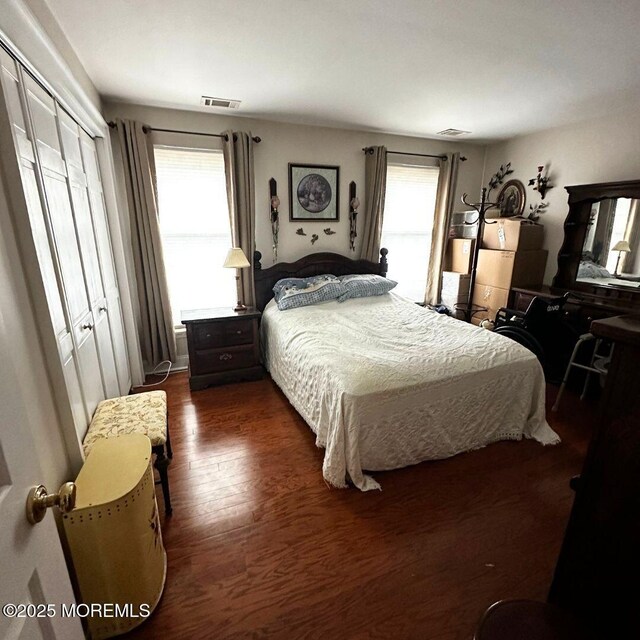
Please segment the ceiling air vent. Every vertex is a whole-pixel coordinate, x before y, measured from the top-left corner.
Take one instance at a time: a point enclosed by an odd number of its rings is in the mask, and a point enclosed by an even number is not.
[[[208,96],[201,96],[201,106],[212,108],[221,108],[238,109],[241,101],[237,100],[217,98]]]
[[[449,128],[444,130],[437,132],[437,135],[447,136],[451,137],[455,137],[464,135],[472,133],[470,131],[460,130],[452,128]]]

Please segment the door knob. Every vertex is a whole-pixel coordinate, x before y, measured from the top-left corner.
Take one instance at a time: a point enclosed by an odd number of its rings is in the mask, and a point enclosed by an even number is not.
[[[45,486],[41,485],[35,486],[30,489],[27,499],[26,506],[26,513],[28,521],[32,524],[36,524],[44,518],[47,508],[57,506],[61,512],[66,513],[70,511],[74,508],[76,500],[76,485],[72,482],[67,482],[62,485],[57,493],[48,494]]]

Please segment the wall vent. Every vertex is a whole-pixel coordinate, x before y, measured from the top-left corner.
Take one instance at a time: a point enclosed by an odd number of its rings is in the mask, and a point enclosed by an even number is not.
[[[448,128],[441,131],[437,132],[437,135],[447,136],[451,137],[455,137],[470,134],[470,131],[460,130],[452,128]]]
[[[201,106],[209,108],[221,108],[238,109],[241,101],[237,100],[218,98],[207,96],[201,96]]]

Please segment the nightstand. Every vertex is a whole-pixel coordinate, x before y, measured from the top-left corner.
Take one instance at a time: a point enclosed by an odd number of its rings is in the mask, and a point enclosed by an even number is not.
[[[181,321],[186,328],[189,357],[190,389],[197,390],[212,385],[258,379],[263,376],[263,369],[260,363],[260,357],[258,323],[261,313],[255,309],[250,308],[243,312],[236,312],[229,308],[183,311]]]

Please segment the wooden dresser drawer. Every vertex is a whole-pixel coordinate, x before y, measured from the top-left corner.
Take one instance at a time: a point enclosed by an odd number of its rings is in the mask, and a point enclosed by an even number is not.
[[[227,348],[223,348],[200,350],[195,351],[195,359],[190,363],[193,374],[199,374],[221,372],[257,366],[259,364],[254,344],[244,346],[235,346]]]
[[[236,320],[232,322],[216,322],[194,325],[192,330],[194,339],[194,345],[196,349],[211,349],[228,346],[251,344],[253,341],[254,322],[251,318],[244,320]]]

